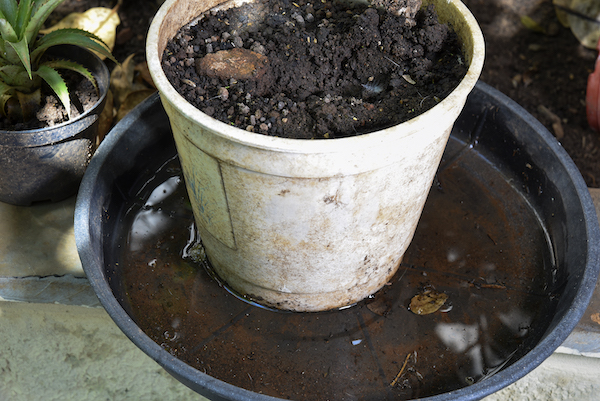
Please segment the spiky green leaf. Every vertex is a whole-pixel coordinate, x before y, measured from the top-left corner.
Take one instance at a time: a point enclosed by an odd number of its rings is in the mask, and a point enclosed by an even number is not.
[[[17,34],[13,26],[5,15],[0,11],[0,33],[2,40],[10,42],[17,42],[19,39]]]
[[[63,69],[73,71],[81,75],[93,84],[94,88],[98,91],[96,80],[92,73],[86,68],[82,65],[78,63],[68,60],[53,60],[42,64],[56,70]]]
[[[62,29],[50,32],[37,41],[31,53],[32,60],[38,60],[47,49],[53,46],[65,44],[69,44],[79,46],[99,53],[116,62],[117,62],[110,51],[107,45],[97,36],[89,32],[79,29],[70,28],[66,29]]]
[[[0,79],[3,83],[12,87],[17,91],[26,92],[30,92],[34,91],[36,87],[39,87],[41,81],[39,77],[34,77],[34,80],[30,79],[25,69],[21,66],[10,65],[6,66],[0,67]]]
[[[31,17],[32,9],[32,0],[20,0],[18,7],[16,20],[14,27],[19,37],[23,36],[26,28]]]
[[[0,9],[10,24],[14,26],[16,25],[17,13],[18,6],[16,0],[0,0]]]
[[[9,64],[0,66],[0,80],[9,85],[15,85],[15,79],[24,69],[23,67],[18,65]]]
[[[41,89],[39,88],[31,93],[16,92],[16,98],[19,104],[20,108],[12,111],[9,107],[7,110],[9,115],[11,114],[18,115],[25,121],[35,118],[36,109],[38,108],[41,103]]]
[[[0,40],[5,46],[2,50],[2,54],[4,59],[8,61],[9,63],[17,65],[22,65],[22,62],[19,56],[15,50],[10,44],[9,42],[4,42]]]
[[[29,43],[33,43],[33,42],[37,36],[39,31],[49,16],[52,12],[58,5],[65,0],[46,0],[42,2],[38,1],[34,2],[31,19],[27,26],[25,30],[25,35],[27,38]]]
[[[24,36],[21,40],[15,43],[11,42],[8,42],[10,46],[14,49],[19,59],[25,68],[28,73],[30,78],[32,77],[31,66],[31,61],[28,44],[26,39]]]
[[[55,93],[62,103],[67,111],[70,119],[71,117],[71,112],[69,95],[67,86],[64,80],[56,70],[52,68],[45,65],[43,65],[34,73],[41,77],[50,87]]]

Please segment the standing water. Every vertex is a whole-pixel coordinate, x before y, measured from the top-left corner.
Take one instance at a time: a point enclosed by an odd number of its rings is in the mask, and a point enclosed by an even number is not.
[[[177,157],[158,161],[157,170],[141,181],[123,212],[121,230],[114,239],[121,252],[110,264],[122,279],[125,306],[137,325],[152,339],[177,358],[211,376],[250,391],[294,400],[405,400],[441,394],[477,383],[520,358],[538,342],[556,305],[553,254],[542,224],[531,206],[507,178],[460,141],[450,139],[456,155],[440,169],[412,243],[395,277],[379,292],[356,305],[340,310],[315,313],[288,313],[265,309],[226,290],[206,267]]]

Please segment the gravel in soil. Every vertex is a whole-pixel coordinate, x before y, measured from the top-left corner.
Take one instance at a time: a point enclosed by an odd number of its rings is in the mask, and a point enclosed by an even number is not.
[[[349,4],[333,1],[311,3],[304,1],[265,0],[225,11],[212,11],[182,29],[168,45],[163,56],[163,68],[172,85],[191,103],[208,115],[242,129],[269,135],[300,139],[333,138],[357,135],[389,127],[408,120],[434,106],[451,92],[467,72],[456,36],[449,26],[439,23],[433,7],[424,8],[412,19],[360,4]]]

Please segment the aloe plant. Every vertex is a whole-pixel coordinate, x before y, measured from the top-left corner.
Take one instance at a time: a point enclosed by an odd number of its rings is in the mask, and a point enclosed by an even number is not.
[[[97,52],[116,62],[107,45],[96,35],[80,29],[59,29],[44,35],[38,33],[54,9],[65,0],[0,0],[0,112],[12,120],[19,117],[25,121],[33,117],[41,102],[41,89],[43,82],[47,83],[64,106],[71,119],[71,111],[69,90],[58,70],[70,70],[80,74],[92,83],[97,90],[97,84],[91,72],[81,65],[72,61],[45,57],[47,50],[54,46],[66,44],[74,45]]]

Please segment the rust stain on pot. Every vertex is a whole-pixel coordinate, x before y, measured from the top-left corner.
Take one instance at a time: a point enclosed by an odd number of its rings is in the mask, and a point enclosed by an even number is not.
[[[268,58],[265,56],[250,50],[242,48],[235,48],[230,50],[222,50],[215,53],[211,53],[201,58],[196,60],[196,69],[198,74],[212,77],[240,79],[258,79],[264,75],[268,68]]]

